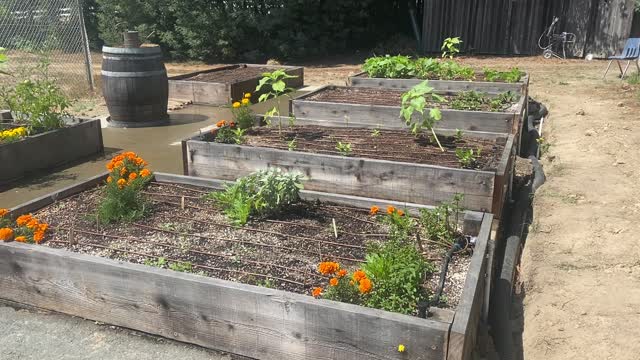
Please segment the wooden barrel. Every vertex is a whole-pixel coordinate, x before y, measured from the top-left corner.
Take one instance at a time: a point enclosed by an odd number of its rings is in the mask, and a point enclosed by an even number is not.
[[[166,70],[162,58],[161,48],[157,46],[130,48],[103,47],[102,78],[103,95],[111,117],[109,125],[119,127],[136,127],[157,125],[168,122],[167,108],[168,100],[168,80]]]

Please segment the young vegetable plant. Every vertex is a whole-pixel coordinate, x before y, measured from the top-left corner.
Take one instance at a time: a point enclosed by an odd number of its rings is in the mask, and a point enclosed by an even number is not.
[[[455,140],[459,142],[462,141],[464,134],[462,130],[457,128],[454,136]]]
[[[433,209],[421,209],[419,222],[423,231],[423,235],[431,241],[441,245],[447,249],[451,248],[462,235],[458,227],[460,216],[464,210],[461,205],[464,198],[463,194],[455,194],[451,202],[445,202]]]
[[[442,58],[446,58],[453,59],[455,55],[456,55],[460,52],[459,47],[459,46],[463,41],[459,38],[461,37],[455,37],[453,38],[446,38],[443,43],[441,49],[443,51],[442,56]]]
[[[445,151],[440,142],[434,130],[434,126],[437,121],[441,120],[442,116],[441,112],[438,108],[433,108],[426,111],[427,103],[427,99],[434,100],[439,102],[444,101],[444,98],[432,92],[434,89],[428,85],[428,81],[424,81],[411,89],[402,95],[402,105],[400,115],[405,119],[405,123],[411,127],[411,132],[417,136],[422,128],[426,128],[430,130],[441,151]],[[422,121],[414,122],[413,117],[414,113],[419,113]]]
[[[381,134],[380,130],[376,128],[372,130],[371,137],[379,137]]]
[[[501,81],[510,83],[514,83],[519,82],[523,74],[516,66],[508,71],[500,71],[487,68],[483,68],[484,75],[486,80],[492,82]]]
[[[289,151],[293,151],[296,150],[297,146],[297,142],[295,138],[293,138],[293,139],[287,142],[288,149]]]
[[[285,70],[280,69],[272,72],[267,72],[262,74],[263,76],[256,88],[256,92],[260,91],[263,87],[268,88],[268,91],[260,96],[258,101],[261,103],[273,98],[276,98],[276,105],[265,113],[265,121],[270,125],[270,119],[276,115],[279,119],[279,131],[281,134],[282,128],[282,120],[280,116],[280,97],[285,94],[293,90],[293,89],[286,86],[285,80],[292,78],[296,78],[297,76],[290,75],[285,72]]]
[[[266,217],[279,213],[289,206],[300,201],[299,192],[303,187],[301,174],[284,172],[276,167],[265,170],[259,171],[239,179],[232,185],[226,186],[224,191],[216,192],[205,195],[205,198],[217,201],[223,209],[224,212],[234,225],[241,226],[247,223],[250,216],[257,216]]]
[[[352,148],[351,143],[345,143],[338,141],[336,146],[336,150],[343,156],[348,156],[351,154],[352,150]]]
[[[465,149],[458,148],[455,152],[457,158],[460,164],[465,168],[473,168],[477,165],[477,161],[481,154],[481,150],[479,147],[475,152],[473,149],[463,148]]]

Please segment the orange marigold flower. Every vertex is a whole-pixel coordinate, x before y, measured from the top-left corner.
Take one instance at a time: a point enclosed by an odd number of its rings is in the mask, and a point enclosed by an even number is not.
[[[353,280],[357,282],[361,281],[361,280],[366,278],[366,276],[365,272],[361,270],[356,270],[358,271],[355,271],[352,277]]]
[[[106,165],[107,170],[112,171],[114,167],[114,164],[111,162]]]
[[[0,209],[0,218],[3,217],[9,213],[9,210],[7,209]]]
[[[236,124],[234,124],[236,123],[232,121],[229,123],[229,127],[234,128]]]
[[[119,179],[117,182],[118,187],[121,189],[126,185],[126,180],[122,179]]]
[[[338,277],[336,278],[341,278],[347,275],[347,271],[344,269],[340,269],[342,270],[339,270],[336,276]]]
[[[226,124],[226,120],[221,120],[216,123],[216,127],[220,128],[225,126]]]
[[[30,214],[20,215],[16,220],[16,224],[19,226],[23,226],[27,224],[32,218],[32,215]]]
[[[371,291],[372,287],[371,279],[370,281],[368,278],[365,278],[360,281],[358,289],[363,294],[365,294]]]
[[[39,221],[37,219],[33,218],[25,225],[29,228],[31,229],[35,229],[39,224]]]
[[[328,275],[334,274],[334,273],[340,269],[340,267],[338,263],[334,262],[321,262],[318,266],[318,270],[321,274]]]
[[[323,289],[320,287],[316,287],[312,289],[312,296],[317,297],[319,297],[321,294]]]
[[[25,243],[27,239],[26,238],[25,236],[18,236],[17,238],[16,236],[14,240],[17,242]]]
[[[135,173],[130,173],[128,177],[129,181],[132,181],[136,179],[138,175],[136,174],[138,173],[133,172]]]
[[[10,228],[1,228],[0,231],[0,240],[5,241],[9,241],[13,240],[14,233],[12,229]]]
[[[44,232],[48,230],[49,226],[49,225],[45,223],[42,223],[37,226],[37,231],[39,231]]]
[[[350,280],[349,283],[352,287],[355,283],[354,280]]]
[[[379,211],[379,207],[374,205],[370,209],[370,215],[376,215]]]
[[[140,171],[140,176],[142,177],[146,177],[151,175],[151,173],[148,169],[144,169]]]
[[[337,286],[338,284],[338,279],[336,278],[331,278],[329,282],[330,285],[333,286]]]
[[[124,162],[122,161],[118,161],[114,163],[114,167],[117,168],[123,167],[124,166]]]
[[[138,157],[133,160],[136,165],[139,166],[144,166],[145,162],[142,158]]]
[[[388,206],[387,207],[387,211],[386,209],[387,214],[391,215],[392,214],[396,211],[395,207],[394,207],[390,205]]]
[[[108,176],[106,180],[108,182],[106,183],[111,183],[113,180],[111,176]]]
[[[35,232],[33,237],[36,244],[39,244],[44,238],[44,231],[37,231]]]
[[[250,100],[247,98],[243,98],[241,102],[242,102],[243,105],[247,105],[248,104]]]
[[[397,210],[397,214],[400,216],[404,216],[404,211],[399,209]]]
[[[239,108],[241,104],[239,103],[241,102],[234,102],[232,105],[233,108]]]
[[[120,176],[124,176],[123,177],[126,175],[127,171],[128,170],[124,167],[120,169]]]

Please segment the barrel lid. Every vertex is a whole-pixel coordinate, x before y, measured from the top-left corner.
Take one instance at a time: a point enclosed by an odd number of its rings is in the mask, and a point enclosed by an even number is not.
[[[143,47],[133,48],[118,47],[114,47],[102,46],[102,53],[119,54],[156,54],[161,53],[161,48],[157,45],[144,45]]]

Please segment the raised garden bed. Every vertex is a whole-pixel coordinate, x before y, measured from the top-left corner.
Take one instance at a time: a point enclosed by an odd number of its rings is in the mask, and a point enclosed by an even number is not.
[[[0,162],[2,166],[0,173],[0,185],[16,180],[29,174],[73,162],[97,154],[102,153],[104,149],[101,128],[100,119],[89,119],[77,118],[68,120],[66,127],[26,137],[14,142],[0,144]],[[9,128],[15,125],[4,123],[0,127]]]
[[[401,98],[404,90],[378,88],[326,86],[319,89],[292,99],[290,105],[292,113],[297,117],[309,119],[336,121],[341,121],[351,124],[363,124],[375,126],[405,127],[404,120],[400,118]],[[503,133],[519,135],[525,110],[526,97],[518,95],[519,99],[514,103],[497,111],[483,111],[453,110],[445,103],[433,105],[442,109],[442,120],[436,123],[436,128],[440,129]],[[451,100],[455,99],[456,93],[444,94],[447,99]]]
[[[520,81],[513,83],[495,81],[495,82],[485,81],[483,73],[476,73],[476,79],[472,81],[462,80],[445,80],[429,79],[429,85],[437,91],[451,92],[464,91],[475,91],[495,94],[510,91],[527,95],[529,82],[529,75],[527,74],[522,77]],[[424,79],[411,78],[407,79],[381,78],[372,78],[368,76],[366,72],[360,72],[348,78],[348,85],[358,87],[378,87],[394,89],[407,90],[415,86],[424,81]]]
[[[233,228],[220,223],[219,212],[202,199],[201,194],[223,187],[220,181],[156,173],[153,181],[146,190],[154,205],[153,213],[145,222],[97,227],[86,215],[95,210],[97,187],[107,179],[104,174],[11,209],[10,218],[33,212],[51,226],[43,246],[0,242],[0,298],[16,303],[65,313],[259,359],[305,358],[380,359],[469,359],[475,342],[479,322],[485,312],[489,283],[487,276],[492,214],[466,212],[462,230],[475,239],[473,255],[468,257],[457,306],[451,310],[434,308],[427,319],[325,300],[301,294],[318,281],[309,264],[322,260],[352,257],[357,264],[363,234],[381,233],[366,213],[372,205],[401,205],[393,202],[308,191],[300,192],[309,212],[295,211],[273,221],[256,220],[248,225],[255,230]],[[189,270],[204,276],[167,270],[140,264],[159,264],[161,257],[170,264],[190,264]],[[336,240],[331,232],[323,231],[334,218],[341,231],[348,229]],[[423,206],[407,204],[403,208],[414,214]],[[265,287],[265,279],[272,281],[273,289]],[[398,344],[404,344],[405,352],[398,353]],[[454,266],[451,274],[463,271]]]
[[[381,128],[375,130],[380,133],[374,137],[371,129],[348,127],[343,123],[336,126],[317,126],[317,121],[297,118],[294,128],[285,125],[281,134],[274,119],[271,127],[255,127],[247,131],[244,145],[214,143],[216,127],[207,128],[183,142],[184,175],[233,180],[258,170],[274,167],[300,172],[306,176],[305,188],[312,190],[430,205],[436,205],[444,201],[448,201],[456,194],[464,194],[463,206],[469,210],[491,212],[499,218],[509,193],[515,153],[513,135],[467,132],[459,142],[452,136],[440,136],[446,151],[442,152],[424,136],[416,138],[407,131]],[[454,151],[458,149],[482,149],[481,155],[471,168],[463,168]],[[351,145],[351,152],[344,157],[335,147],[338,142]],[[295,138],[295,148],[289,148]]]
[[[169,78],[169,97],[178,99],[191,101],[195,104],[212,105],[227,105],[234,101],[240,101],[246,93],[254,93],[259,80],[264,72],[270,72],[283,68],[287,74],[298,77],[285,80],[287,87],[294,88],[302,87],[304,83],[304,74],[303,67],[248,64],[236,64],[172,77]],[[257,101],[260,93],[252,97],[253,101]]]

